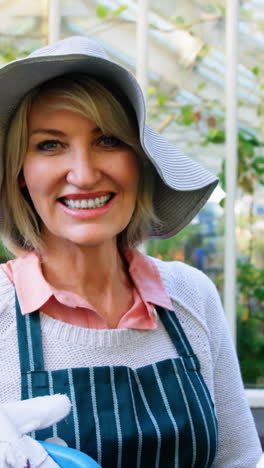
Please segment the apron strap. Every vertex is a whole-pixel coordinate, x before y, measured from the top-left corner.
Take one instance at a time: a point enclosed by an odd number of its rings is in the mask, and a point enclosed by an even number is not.
[[[16,292],[15,293],[16,314],[17,326],[17,332],[19,353],[21,374],[23,373],[35,371],[40,371],[44,370],[44,363],[42,347],[42,342],[40,322],[39,311],[34,312],[23,316],[21,310]]]
[[[176,315],[175,311],[168,310],[160,306],[156,306],[156,309],[161,320],[172,341],[174,344],[179,356],[182,357],[192,357],[195,361],[197,369],[200,369],[199,361],[196,356],[186,335]]]

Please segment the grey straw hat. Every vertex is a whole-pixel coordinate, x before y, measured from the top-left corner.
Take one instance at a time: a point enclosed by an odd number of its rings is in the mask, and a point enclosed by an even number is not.
[[[32,89],[44,82],[58,76],[75,72],[85,73],[94,78],[110,84],[120,90],[129,100],[137,117],[141,145],[145,153],[155,168],[158,175],[154,195],[154,209],[162,224],[153,225],[149,237],[154,238],[167,238],[173,236],[189,223],[206,202],[218,182],[217,177],[178,150],[159,134],[145,124],[145,106],[142,92],[134,76],[126,69],[109,58],[98,43],[85,37],[76,36],[64,39],[56,43],[37,50],[27,57],[9,63],[0,69],[0,152],[4,152],[4,139],[10,120],[23,97]],[[0,167],[0,187],[3,179],[3,167]],[[3,154],[0,160],[3,166]]]

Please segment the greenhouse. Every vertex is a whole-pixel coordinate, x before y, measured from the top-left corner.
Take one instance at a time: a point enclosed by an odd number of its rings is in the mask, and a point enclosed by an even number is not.
[[[120,64],[136,76],[145,97],[147,123],[171,143],[219,178],[219,184],[201,211],[197,213],[189,224],[173,237],[161,239],[154,238],[140,244],[139,251],[159,260],[183,262],[201,271],[213,281],[222,300],[230,333],[238,356],[246,397],[252,412],[261,442],[264,449],[264,190],[264,5],[262,0],[177,0],[47,0],[0,0],[1,29],[0,40],[0,59],[1,67],[16,59],[23,59],[39,48],[73,36],[80,36],[95,40],[105,51],[111,60]],[[1,250],[1,264],[13,257],[3,243]]]

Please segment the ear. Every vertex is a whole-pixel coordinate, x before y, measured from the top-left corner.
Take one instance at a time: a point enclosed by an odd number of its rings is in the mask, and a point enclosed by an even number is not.
[[[18,177],[18,183],[20,188],[22,188],[26,187],[26,182],[24,176],[23,170],[22,169]]]

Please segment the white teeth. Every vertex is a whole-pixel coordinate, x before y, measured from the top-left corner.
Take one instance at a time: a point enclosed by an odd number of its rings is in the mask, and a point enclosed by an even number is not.
[[[73,207],[74,202],[72,200],[68,200],[68,205],[71,207]]]
[[[86,199],[79,200],[75,200],[66,198],[63,198],[63,203],[70,208],[75,209],[84,209],[97,208],[105,205],[110,198],[111,198],[111,194],[110,194],[99,197]]]
[[[87,200],[81,200],[81,208],[87,208]]]

